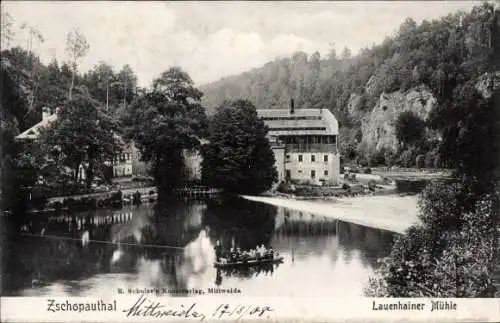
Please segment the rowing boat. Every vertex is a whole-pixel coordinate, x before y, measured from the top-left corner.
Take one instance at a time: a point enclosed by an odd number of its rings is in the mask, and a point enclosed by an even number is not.
[[[250,259],[245,261],[227,262],[215,262],[213,267],[220,268],[234,267],[241,266],[256,266],[274,264],[283,262],[284,257],[276,257],[272,258]]]

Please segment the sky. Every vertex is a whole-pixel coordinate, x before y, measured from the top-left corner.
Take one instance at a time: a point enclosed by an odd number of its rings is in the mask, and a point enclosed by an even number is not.
[[[424,19],[434,19],[459,10],[470,10],[478,1],[441,1],[351,2],[332,1],[328,2],[273,2],[131,2],[35,1],[2,1],[3,9],[13,17],[15,38],[10,44],[26,47],[28,34],[20,28],[23,23],[37,29],[46,40],[42,43],[33,43],[33,49],[46,64],[55,57],[59,61],[67,60],[65,49],[66,34],[77,28],[84,34],[90,46],[89,52],[79,65],[80,71],[86,71],[101,61],[107,62],[117,70],[128,63],[136,73],[141,86],[149,86],[152,80],[170,67],[179,66],[187,72],[198,86],[260,66],[278,57],[287,57],[300,50],[310,54],[317,51],[324,57],[333,46],[339,54],[347,46],[354,54],[361,48],[380,43],[385,37],[393,35],[404,20],[409,16],[419,23]]]

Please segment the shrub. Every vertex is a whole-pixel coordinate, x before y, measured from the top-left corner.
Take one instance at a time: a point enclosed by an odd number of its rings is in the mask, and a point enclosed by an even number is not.
[[[371,174],[372,172],[371,168],[367,167],[364,169],[364,173],[367,174]]]
[[[425,133],[425,122],[418,116],[414,112],[410,111],[405,111],[400,113],[396,121],[395,125],[395,129],[396,137],[399,143],[405,144],[411,144],[421,139]]]
[[[414,148],[412,147],[411,147],[404,151],[403,151],[401,155],[400,154],[399,162],[402,167],[412,167],[416,158],[416,153]]]
[[[419,169],[423,168],[424,166],[424,162],[425,156],[420,154],[421,155],[416,156],[415,163],[416,167]]]
[[[346,183],[343,183],[342,185],[342,189],[346,190],[350,190],[350,186]]]
[[[426,156],[425,154],[424,164],[425,168],[432,168],[434,166],[433,163],[434,157],[434,153],[430,152],[427,152]]]
[[[387,297],[493,297],[495,289],[490,282],[495,266],[495,218],[496,210],[493,195],[483,195],[471,209],[469,204],[471,192],[467,185],[457,182],[446,184],[442,182],[432,182],[422,193],[419,202],[421,225],[411,227],[406,234],[398,237],[389,256],[383,260],[375,275],[371,277],[365,292],[366,296]]]
[[[434,166],[434,168],[441,168],[442,166],[441,159],[439,155],[436,155],[434,158],[433,162]]]
[[[277,190],[279,192],[284,193],[286,194],[295,192],[291,184],[283,181],[278,185]]]
[[[369,162],[369,166],[377,166],[384,165],[385,163],[385,152],[386,150],[387,149],[383,148],[379,150],[368,155]]]
[[[372,179],[371,180],[370,179],[368,183],[368,187],[371,191],[375,191],[377,184],[376,186],[376,181]]]
[[[392,166],[395,161],[395,156],[394,152],[390,150],[386,150],[384,154],[384,162],[386,166]]]
[[[136,191],[133,195],[133,204],[137,204],[135,205],[141,204],[141,193],[138,191]]]

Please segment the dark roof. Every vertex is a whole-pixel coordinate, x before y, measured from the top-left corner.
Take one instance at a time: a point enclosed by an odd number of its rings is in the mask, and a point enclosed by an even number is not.
[[[257,113],[264,121],[269,128],[269,135],[273,136],[282,135],[338,135],[338,122],[332,113],[326,109],[296,109],[292,115],[289,109],[258,109]]]

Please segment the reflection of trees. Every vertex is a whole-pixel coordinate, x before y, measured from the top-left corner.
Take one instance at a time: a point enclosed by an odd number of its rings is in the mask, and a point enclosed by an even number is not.
[[[171,250],[176,250],[184,247],[197,238],[201,230],[201,220],[204,204],[194,202],[187,204],[181,201],[169,198],[168,203],[164,200],[161,207],[157,207],[154,215],[150,220],[148,224],[142,227],[142,244],[157,245],[161,248],[148,250],[147,256],[153,258],[159,258],[170,249],[161,247],[172,247]]]
[[[142,243],[149,245],[157,245],[159,248],[145,248],[143,254],[145,258],[143,264],[152,264],[156,260],[160,261],[162,275],[161,279],[156,279],[156,283],[161,282],[163,287],[178,288],[187,288],[189,279],[192,277],[202,275],[208,266],[212,266],[212,260],[208,263],[205,258],[207,257],[206,252],[201,244],[205,243],[204,235],[202,229],[202,218],[205,207],[205,204],[200,202],[191,202],[187,203],[176,199],[165,199],[156,206],[155,214],[150,220],[148,224],[142,228]],[[202,264],[201,268],[198,268],[200,260]]]
[[[275,230],[278,235],[283,235],[287,236],[291,235],[306,236],[318,236],[329,235],[335,232],[335,225],[336,221],[327,217],[294,210],[282,209],[280,213],[283,217],[281,221],[281,225]]]
[[[241,278],[247,278],[255,277],[261,275],[272,275],[277,268],[281,264],[277,263],[273,264],[274,263],[265,263],[258,266],[245,266],[229,268],[221,268],[217,269],[215,284],[218,286],[222,284],[223,277],[229,277],[229,276]]]
[[[49,222],[38,221],[33,224],[30,234],[40,234],[40,229],[44,228],[44,237],[22,237],[10,242],[9,245],[15,246],[15,252],[11,252],[2,269],[2,286],[4,291],[13,291],[31,287],[32,283],[50,284],[56,280],[83,280],[96,274],[113,272],[134,273],[140,270],[146,271],[157,265],[166,283],[173,286],[184,287],[185,283],[179,281],[176,268],[189,268],[182,249],[199,236],[201,228],[202,205],[196,204],[171,203],[167,207],[164,203],[162,209],[157,209],[153,217],[148,216],[151,205],[124,211],[134,213],[133,219],[116,212],[102,210],[54,218]],[[90,231],[90,243],[82,248],[81,234],[86,230]],[[170,249],[163,246],[177,246],[181,249]],[[116,250],[116,258],[112,260]],[[150,244],[147,247],[140,244]],[[48,236],[55,238],[49,240]]]
[[[209,229],[209,236],[214,243],[218,239],[225,250],[230,249],[234,240],[235,246],[245,250],[254,248],[259,245],[263,244],[269,246],[274,231],[275,223],[276,207],[261,203],[257,203],[237,198],[229,198],[222,200],[208,202],[204,218],[203,216],[204,223]]]
[[[355,250],[359,250],[362,255],[361,259],[365,265],[376,266],[378,258],[386,257],[389,254],[393,239],[394,233],[387,231],[363,226],[347,222],[339,221],[338,226],[338,236],[340,245],[344,248],[346,260],[353,256],[350,254]]]

